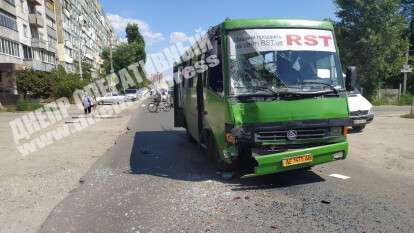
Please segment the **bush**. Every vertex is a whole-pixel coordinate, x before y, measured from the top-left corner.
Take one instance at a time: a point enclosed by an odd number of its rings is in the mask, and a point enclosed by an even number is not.
[[[398,100],[398,105],[411,105],[412,103],[412,99],[413,101],[414,96],[410,94],[404,94],[402,95],[401,96],[399,102]]]
[[[73,95],[74,91],[78,89],[82,89],[87,83],[86,81],[82,81],[77,75],[68,74],[64,76],[59,78],[56,82],[53,89],[53,95],[55,98],[66,97],[71,100]]]
[[[17,101],[16,110],[19,111],[32,111],[37,110],[37,109],[42,107],[42,106],[38,101],[34,100],[28,100],[22,99]]]
[[[401,117],[403,118],[410,119],[414,119],[414,114],[409,113],[409,114],[402,115]]]
[[[408,94],[404,94],[400,96],[399,100],[392,100],[385,98],[378,98],[377,94],[376,96],[372,98],[372,104],[377,106],[380,105],[401,105],[399,106],[406,105],[411,105],[412,101],[412,100],[414,97],[414,95]]]
[[[50,97],[52,93],[53,80],[51,78],[49,73],[45,72],[29,70],[24,70],[22,71],[18,71],[16,76],[16,80],[19,93],[23,94],[25,98],[30,97],[37,99],[38,98],[44,98],[46,99]]]
[[[50,72],[45,72],[29,70],[20,71],[17,75],[17,84],[19,92],[24,95],[24,99],[32,98],[33,99],[49,99],[65,97],[72,100],[72,96],[75,90],[80,89],[89,84],[90,80],[90,76],[86,75],[84,80],[81,80],[79,75],[75,73],[67,73],[62,66],[58,66],[58,68]]]

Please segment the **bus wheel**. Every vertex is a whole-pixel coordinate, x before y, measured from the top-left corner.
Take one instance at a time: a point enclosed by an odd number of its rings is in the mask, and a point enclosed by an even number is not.
[[[365,127],[365,125],[361,125],[363,126],[356,126],[352,127],[352,130],[357,133],[362,132]]]
[[[212,159],[220,171],[231,171],[231,165],[226,164],[225,162],[221,160],[213,135],[209,134],[207,144],[207,154],[208,158]]]
[[[158,108],[155,103],[150,103],[147,108],[149,112],[153,113],[157,112]]]

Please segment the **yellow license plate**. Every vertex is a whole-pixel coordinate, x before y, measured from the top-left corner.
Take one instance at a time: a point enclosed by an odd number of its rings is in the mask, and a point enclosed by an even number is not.
[[[295,165],[303,164],[312,162],[313,160],[313,156],[310,154],[305,154],[305,155],[288,158],[282,160],[282,163],[283,167],[287,167]]]

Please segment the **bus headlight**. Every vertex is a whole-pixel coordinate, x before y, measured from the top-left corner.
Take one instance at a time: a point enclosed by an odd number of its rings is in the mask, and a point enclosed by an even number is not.
[[[331,127],[330,130],[330,136],[342,136],[343,134],[343,127]]]
[[[230,144],[236,144],[236,137],[231,133],[226,133],[225,136],[226,142]]]
[[[339,152],[332,154],[333,159],[338,160],[339,159],[343,159],[345,155],[344,152]]]

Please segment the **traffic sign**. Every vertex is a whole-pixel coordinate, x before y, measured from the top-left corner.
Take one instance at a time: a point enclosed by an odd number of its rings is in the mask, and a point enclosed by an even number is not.
[[[401,73],[411,73],[413,69],[412,68],[410,65],[406,64],[404,64],[402,70],[401,68]]]

